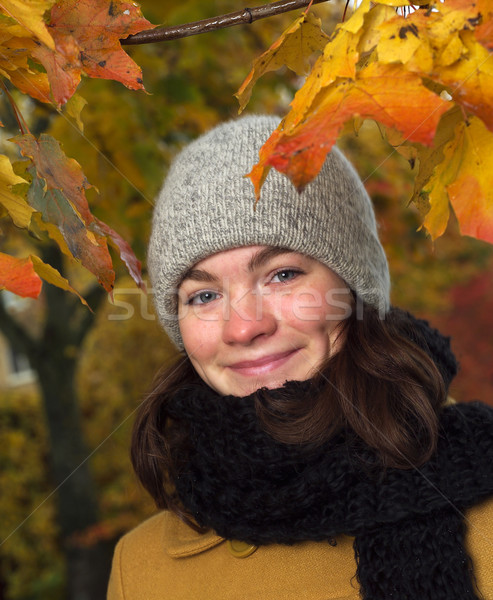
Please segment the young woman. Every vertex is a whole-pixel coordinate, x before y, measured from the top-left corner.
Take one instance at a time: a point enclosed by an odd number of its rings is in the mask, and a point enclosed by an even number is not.
[[[264,184],[261,201],[254,211],[251,183],[243,177],[256,161],[259,148],[276,125],[275,118],[252,116],[221,125],[188,146],[175,160],[156,205],[148,259],[158,316],[170,338],[184,354],[172,369],[160,375],[152,392],[142,405],[133,430],[132,459],[137,475],[162,511],[122,538],[116,548],[108,600],[222,600],[231,599],[328,600],[452,600],[493,599],[493,411],[480,404],[459,405],[447,401],[447,389],[457,367],[447,340],[425,322],[390,306],[388,266],[378,235],[371,203],[354,170],[337,149],[331,151],[319,176],[298,195],[287,179],[272,170]]]

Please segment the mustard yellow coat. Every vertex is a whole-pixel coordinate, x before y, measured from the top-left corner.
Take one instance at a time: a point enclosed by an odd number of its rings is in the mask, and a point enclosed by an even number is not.
[[[236,545],[211,533],[199,535],[172,514],[164,511],[151,518],[123,537],[116,546],[107,600],[360,600],[359,590],[355,575],[355,561],[351,537],[338,537],[336,546],[318,542],[299,543],[293,546],[269,545],[257,549],[240,544]],[[472,559],[477,586],[484,600],[493,600],[493,498],[466,512],[467,531],[466,546]]]

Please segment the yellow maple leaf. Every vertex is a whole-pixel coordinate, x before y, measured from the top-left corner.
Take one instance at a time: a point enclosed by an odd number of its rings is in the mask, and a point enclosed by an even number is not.
[[[453,208],[462,234],[493,242],[493,135],[477,117],[471,117],[467,122],[460,118],[460,113],[456,112],[440,133],[445,143],[437,150],[442,154],[438,158],[431,155],[421,157],[423,162],[430,161],[436,163],[432,175],[424,186],[423,191],[427,196],[430,207],[423,224],[434,240],[442,234],[447,226],[450,211],[449,201]]]
[[[38,276],[42,278],[43,280],[64,290],[72,293],[78,297],[82,304],[90,308],[85,299],[70,285],[69,281],[60,274],[59,271],[50,265],[45,263],[36,255],[30,255],[30,257],[34,270]]]
[[[243,111],[250,98],[254,84],[261,76],[270,71],[276,70],[285,65],[298,75],[306,75],[309,69],[309,64],[308,60],[313,53],[323,49],[328,39],[327,35],[321,30],[321,20],[309,12],[300,17],[289,26],[270,48],[254,61],[253,68],[235,95],[240,103],[239,113]]]
[[[12,168],[10,161],[7,156],[0,155],[0,203],[4,206],[15,225],[22,228],[26,228],[29,226],[34,209],[29,206],[25,199],[12,191],[10,186],[21,183],[28,183],[22,178],[15,174]]]
[[[15,87],[34,98],[46,103],[51,102],[48,78],[45,73],[32,69],[29,64],[29,60],[33,51],[38,47],[35,40],[31,38],[23,37],[27,32],[23,28],[16,26],[0,30],[0,75],[10,80]],[[12,34],[17,32],[21,37]]]
[[[446,188],[456,178],[462,155],[461,149],[457,136],[457,126],[464,120],[460,108],[456,107],[443,116],[439,124],[432,148],[417,147],[417,157],[419,165],[418,173],[415,179],[415,188],[412,200],[415,202],[424,218],[423,225],[427,230],[433,240],[442,235],[446,228],[450,214],[450,207]]]
[[[87,105],[87,101],[79,94],[75,93],[68,101],[65,105],[65,114],[66,114],[74,119],[76,123],[79,130],[83,132],[84,128],[83,123],[81,117],[81,112],[83,108]]]
[[[467,50],[467,54],[463,55],[459,60],[447,67],[436,69],[433,75],[434,80],[447,86],[454,100],[470,112],[480,117],[491,131],[493,128],[493,112],[491,108],[493,104],[493,58],[486,48],[476,40],[473,31],[464,31],[461,36],[462,41]]]
[[[462,147],[462,155],[456,179],[447,188],[451,204],[457,217],[462,235],[472,236],[493,243],[493,133],[487,129],[480,119],[472,117],[468,122],[459,123],[458,130],[459,143]]]
[[[356,75],[356,64],[360,57],[360,51],[359,46],[362,35],[365,31],[364,25],[367,17],[370,13],[377,13],[379,8],[386,9],[382,7],[376,7],[370,11],[370,0],[364,0],[361,4],[346,22],[339,24],[324,49],[323,55],[319,57],[303,86],[296,94],[291,104],[291,110],[283,122],[282,127],[284,133],[289,134],[304,118],[307,113],[315,110],[324,95],[319,93],[329,86],[339,78],[355,79]]]
[[[478,115],[493,131],[493,114],[491,110],[493,103],[493,59],[485,46],[476,39],[474,25],[481,17],[476,4],[460,0],[449,0],[445,3],[435,2],[436,11],[416,11],[406,18],[397,16],[380,25],[381,37],[377,47],[378,59],[384,63],[401,63],[406,69],[443,86],[451,95],[456,102],[469,112]]]
[[[27,30],[32,33],[35,37],[49,48],[53,50],[55,49],[54,41],[49,32],[43,19],[45,12],[55,4],[55,0],[0,0],[0,8],[4,13],[12,18]]]
[[[379,41],[381,36],[380,25],[391,19],[395,14],[394,9],[389,6],[382,5],[372,6],[372,9],[365,15],[364,26],[359,33],[359,38],[358,49],[361,54],[366,53],[370,53],[375,48]]]

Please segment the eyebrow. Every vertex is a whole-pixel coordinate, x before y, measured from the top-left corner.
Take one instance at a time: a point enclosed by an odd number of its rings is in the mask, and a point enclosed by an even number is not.
[[[269,246],[255,253],[251,258],[247,267],[249,272],[253,272],[257,269],[263,266],[273,258],[282,254],[293,254],[295,251],[282,247],[271,247]],[[190,268],[192,269],[187,270],[180,282],[180,286],[185,280],[213,283],[219,283],[219,279],[218,277],[203,269]]]

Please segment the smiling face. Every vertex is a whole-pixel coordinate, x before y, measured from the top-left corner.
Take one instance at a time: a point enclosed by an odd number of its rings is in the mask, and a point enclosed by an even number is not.
[[[222,395],[247,395],[262,387],[273,389],[281,386],[288,380],[302,381],[311,377],[326,357],[337,351],[341,342],[338,325],[351,313],[352,295],[345,282],[330,269],[316,260],[298,253],[266,246],[248,246],[220,252],[204,259],[187,272],[179,288],[178,314],[181,334],[186,352],[199,375],[208,385]]]

